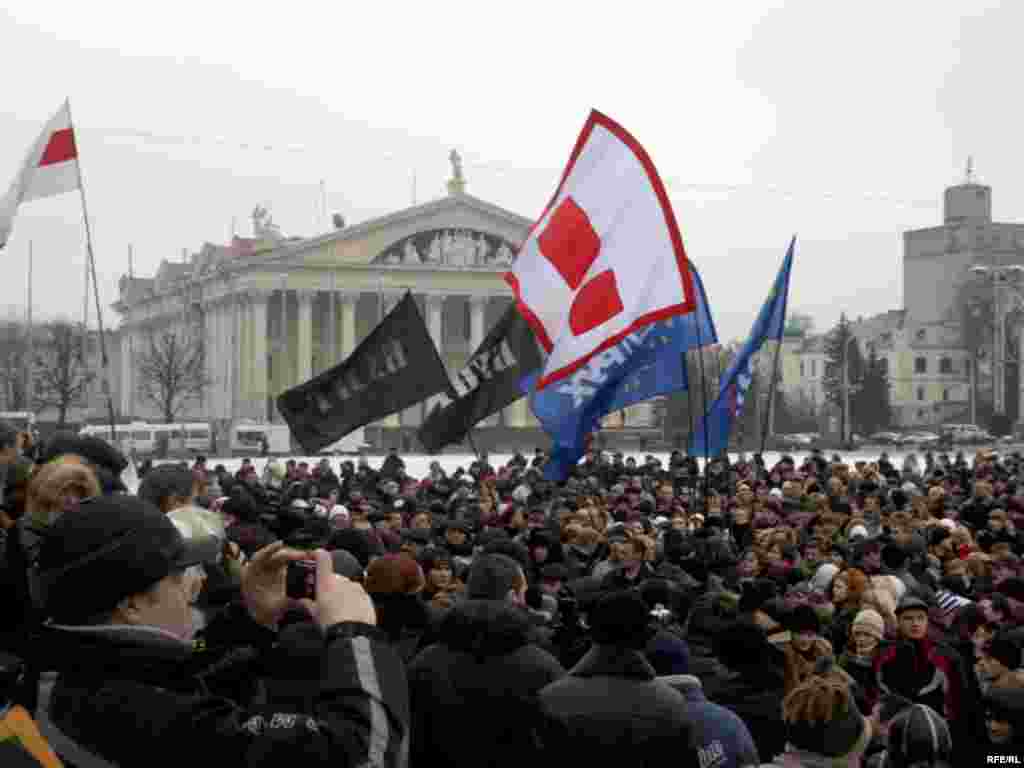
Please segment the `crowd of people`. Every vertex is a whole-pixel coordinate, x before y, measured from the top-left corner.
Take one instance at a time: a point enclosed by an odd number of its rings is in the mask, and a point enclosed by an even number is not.
[[[492,467],[486,454],[449,475],[436,460],[425,477],[412,477],[395,451],[374,467],[367,458],[309,464],[270,458],[259,472],[249,459],[235,473],[205,460],[142,466],[136,494],[121,481],[126,459],[100,439],[61,434],[30,452],[10,428],[0,427],[0,462],[7,473],[0,519],[4,610],[0,619],[0,696],[38,725],[37,764],[91,766],[275,765],[394,766],[661,765],[713,768],[855,766],[893,768],[1011,763],[1024,755],[1024,569],[1024,457],[987,452],[848,462],[816,451],[767,466],[759,456],[714,459],[701,472],[695,459],[675,451],[667,462],[591,452],[562,484],[543,479],[544,451]]]

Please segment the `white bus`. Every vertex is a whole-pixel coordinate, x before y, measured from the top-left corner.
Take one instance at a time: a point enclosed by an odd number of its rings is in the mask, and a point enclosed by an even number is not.
[[[232,425],[230,435],[230,449],[232,454],[239,454],[260,455],[265,438],[269,454],[287,454],[291,452],[290,430],[287,425],[280,424],[252,423],[241,422]]]
[[[208,453],[212,450],[212,434],[209,424],[199,422],[167,424],[163,423],[134,422],[126,425],[117,425],[115,429],[115,445],[125,454],[147,455],[156,453],[165,441],[168,452],[176,455]],[[89,425],[80,430],[80,435],[93,435],[110,442],[110,425]]]
[[[30,431],[35,428],[36,418],[34,413],[27,411],[13,411],[9,412],[0,412],[0,421],[6,422],[20,432]]]

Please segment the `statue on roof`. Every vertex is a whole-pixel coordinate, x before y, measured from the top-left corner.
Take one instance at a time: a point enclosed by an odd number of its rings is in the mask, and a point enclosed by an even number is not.
[[[448,183],[449,194],[463,194],[465,191],[466,181],[463,172],[462,158],[456,149],[452,149],[449,155],[449,159],[452,167],[452,176]]]
[[[253,234],[255,238],[259,239],[282,240],[282,235],[280,229],[274,222],[268,210],[264,206],[257,205],[253,210],[251,214],[253,222]]]

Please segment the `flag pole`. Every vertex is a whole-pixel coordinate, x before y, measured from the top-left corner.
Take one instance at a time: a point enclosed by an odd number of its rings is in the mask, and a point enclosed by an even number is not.
[[[785,292],[782,298],[783,305],[782,310],[781,325],[774,355],[771,380],[769,384],[769,398],[761,440],[761,454],[763,455],[765,449],[769,426],[774,430],[774,413],[776,390],[780,360],[780,355],[785,335],[785,326],[788,307],[789,282],[791,270],[791,260],[786,272]],[[787,251],[787,258],[790,258],[795,247],[795,240],[796,236],[794,233]]]
[[[33,294],[33,243],[31,239],[28,244],[27,297],[27,315],[26,322],[27,328],[25,378],[24,390],[25,396],[25,410],[33,411],[32,394],[32,388],[34,364]]]
[[[776,343],[776,348],[774,352],[769,385],[769,395],[767,404],[764,415],[760,446],[760,454],[764,454],[770,426],[774,430],[774,421],[772,417],[775,405],[776,388],[778,376],[778,369],[780,361],[780,354],[783,343],[781,337]]]
[[[703,418],[702,418],[704,438],[704,454],[705,464],[703,469],[704,483],[703,497],[707,497],[707,484],[709,472],[709,432],[707,416],[707,382],[705,372],[704,350],[700,325],[699,317],[695,325],[699,360],[699,373],[701,381],[702,405]]]
[[[98,288],[93,244],[92,240],[90,219],[88,211],[80,160],[78,156],[76,146],[75,166],[82,207],[86,235],[87,255],[87,274],[91,279],[97,317],[101,363],[103,371],[103,388],[107,401],[111,443],[116,442],[116,420],[114,411],[110,381],[110,370],[101,305]],[[65,103],[73,137],[75,133],[69,98]],[[86,297],[88,296],[88,283]]]

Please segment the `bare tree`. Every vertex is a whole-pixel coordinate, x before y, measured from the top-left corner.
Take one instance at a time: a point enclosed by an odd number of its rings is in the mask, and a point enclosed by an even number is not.
[[[25,370],[28,359],[27,328],[23,323],[14,319],[0,320],[0,399],[6,410],[21,411],[29,409],[28,394],[26,390]]]
[[[141,400],[156,407],[166,423],[174,422],[178,414],[191,402],[200,400],[210,383],[205,366],[205,351],[202,341],[173,331],[150,332],[143,350],[136,362],[137,391]]]
[[[33,400],[37,409],[55,408],[58,412],[58,428],[65,426],[67,413],[71,407],[85,406],[89,387],[95,378],[95,373],[89,369],[87,361],[86,336],[81,325],[63,320],[58,320],[45,325],[45,341],[36,359],[33,380]]]

